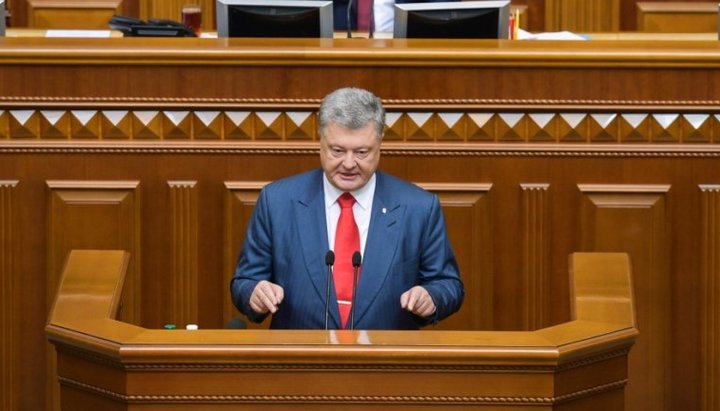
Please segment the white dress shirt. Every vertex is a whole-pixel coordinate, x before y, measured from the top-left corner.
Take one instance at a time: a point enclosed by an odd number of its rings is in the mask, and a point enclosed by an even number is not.
[[[394,15],[394,8],[395,0],[374,0],[373,6],[374,19],[375,27],[374,31],[380,33],[393,33]]]
[[[363,257],[368,233],[376,182],[376,176],[374,173],[363,187],[351,193],[356,200],[353,206],[353,213],[359,232],[360,238],[361,254]],[[329,248],[334,251],[334,245],[336,228],[340,213],[340,207],[337,201],[338,197],[344,193],[330,183],[325,174],[323,172],[323,183],[326,212],[326,222]]]

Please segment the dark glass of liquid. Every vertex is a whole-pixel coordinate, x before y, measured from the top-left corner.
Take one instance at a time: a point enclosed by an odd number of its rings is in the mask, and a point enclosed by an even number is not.
[[[182,11],[182,23],[193,30],[195,34],[199,36],[201,31],[202,11],[200,5],[196,4],[189,4],[183,6]]]

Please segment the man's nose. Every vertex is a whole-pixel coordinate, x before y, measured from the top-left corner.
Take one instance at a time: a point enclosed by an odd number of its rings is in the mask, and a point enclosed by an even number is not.
[[[350,169],[355,167],[356,163],[354,155],[355,154],[351,151],[347,151],[343,157],[342,163],[345,168]]]

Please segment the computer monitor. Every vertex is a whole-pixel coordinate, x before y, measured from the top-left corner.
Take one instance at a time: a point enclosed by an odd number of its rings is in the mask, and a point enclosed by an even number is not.
[[[6,22],[6,21],[5,0],[0,0],[0,36],[5,36]]]
[[[306,37],[313,38],[333,36],[333,1],[301,0],[217,0],[216,6],[218,37]]]
[[[394,27],[394,38],[454,38],[507,39],[510,13],[510,0],[503,1],[471,1],[428,3],[413,3],[395,4]]]

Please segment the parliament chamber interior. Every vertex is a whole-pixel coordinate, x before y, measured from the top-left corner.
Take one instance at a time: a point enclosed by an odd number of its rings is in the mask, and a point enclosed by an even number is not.
[[[329,38],[262,38],[219,35],[215,0],[201,0],[201,33],[196,37],[126,35],[107,26],[111,17],[181,20],[180,0],[4,0],[5,16],[0,47],[0,410],[401,409],[720,411],[720,51],[717,3],[689,1],[583,0],[511,0],[510,14],[524,33],[574,33],[582,40],[399,38],[335,30]],[[262,187],[277,179],[319,167],[318,106],[328,92],[344,86],[364,87],[381,98],[387,114],[379,168],[438,195],[465,288],[465,300],[459,312],[419,331],[327,330],[269,330],[267,321],[236,330],[225,327],[240,316],[230,299],[229,286],[248,223]]]

